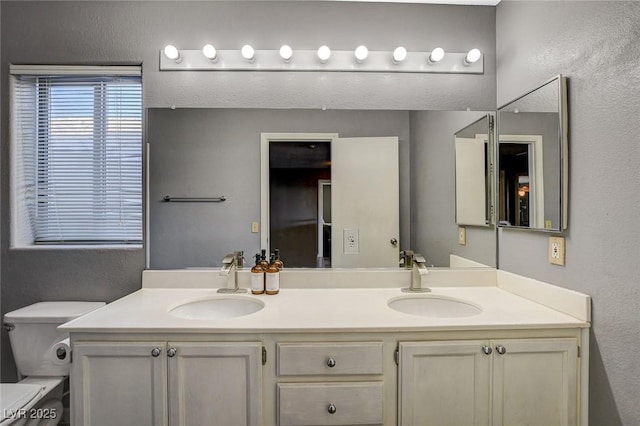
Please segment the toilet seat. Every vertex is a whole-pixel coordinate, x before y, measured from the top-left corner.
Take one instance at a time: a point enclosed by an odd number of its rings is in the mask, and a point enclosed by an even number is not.
[[[56,400],[61,396],[55,397],[54,389],[60,389],[66,377],[28,377],[18,383],[0,383],[0,408],[2,411],[0,418],[0,426],[18,425],[20,426],[24,425],[33,426],[56,425],[59,421],[62,414],[62,403]],[[29,409],[36,408],[54,409],[59,414],[53,419],[29,419]]]
[[[43,387],[35,384],[9,383],[0,383],[0,401],[2,413],[0,419],[0,425],[9,424],[9,422],[21,417],[23,417],[22,413],[35,399],[40,397],[43,391]]]

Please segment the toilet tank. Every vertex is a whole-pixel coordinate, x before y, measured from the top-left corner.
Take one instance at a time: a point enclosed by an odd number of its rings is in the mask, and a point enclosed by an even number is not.
[[[5,327],[9,332],[10,343],[18,371],[23,376],[68,376],[70,365],[68,358],[64,360],[57,359],[52,346],[69,337],[68,333],[56,331],[58,326],[92,311],[104,306],[105,302],[91,302],[61,301],[59,302],[39,302],[5,314],[4,319]]]

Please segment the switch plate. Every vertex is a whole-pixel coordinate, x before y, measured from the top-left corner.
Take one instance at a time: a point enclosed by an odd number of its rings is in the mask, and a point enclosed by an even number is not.
[[[259,222],[252,222],[251,227],[251,232],[254,233],[258,233],[259,231]]]
[[[355,254],[359,253],[359,229],[353,229],[343,228],[343,250],[344,254]]]
[[[549,237],[549,262],[552,264],[563,266],[565,265],[565,237]]]
[[[462,226],[460,226],[459,229],[459,244],[462,245],[466,245],[466,228]]]

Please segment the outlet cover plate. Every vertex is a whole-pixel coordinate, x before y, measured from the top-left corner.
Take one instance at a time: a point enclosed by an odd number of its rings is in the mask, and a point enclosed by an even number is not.
[[[359,229],[355,229],[343,228],[343,254],[359,254]]]
[[[549,262],[552,264],[563,266],[565,265],[565,237],[549,237]]]

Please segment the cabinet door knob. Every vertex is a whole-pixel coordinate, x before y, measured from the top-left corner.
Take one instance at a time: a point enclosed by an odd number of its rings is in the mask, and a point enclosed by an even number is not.
[[[497,353],[501,355],[503,355],[507,352],[505,347],[501,345],[497,345],[496,348]]]
[[[397,247],[398,242],[399,241],[395,238],[391,238],[390,240],[390,244],[395,247],[396,245]]]
[[[336,361],[333,357],[329,357],[326,362],[328,367],[331,368],[335,367],[336,363]]]
[[[169,357],[173,357],[175,356],[177,352],[176,348],[175,348],[172,347],[167,350],[167,356]]]
[[[483,344],[482,349],[483,353],[486,355],[490,355],[492,352],[492,348],[490,346],[484,345]]]
[[[336,413],[337,409],[335,405],[336,404],[330,403],[327,408],[328,412],[331,414],[332,414]]]
[[[152,357],[158,357],[161,353],[161,349],[157,347],[155,348],[153,348],[151,352]]]

